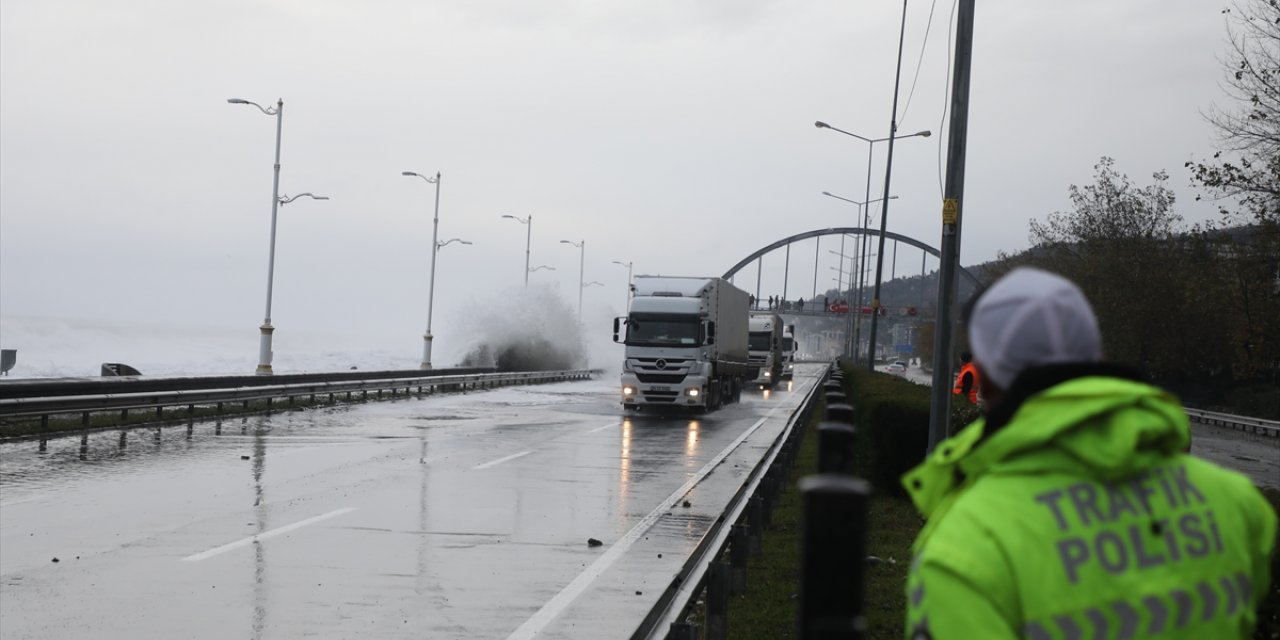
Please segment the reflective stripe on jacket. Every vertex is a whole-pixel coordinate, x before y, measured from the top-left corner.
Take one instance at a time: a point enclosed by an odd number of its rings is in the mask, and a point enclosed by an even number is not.
[[[907,638],[935,638],[1247,638],[1255,625],[1256,608],[1269,587],[1269,559],[1276,537],[1277,515],[1247,478],[1181,452],[1189,440],[1188,419],[1175,398],[1155,387],[1122,379],[1098,376],[1071,379],[1028,397],[1005,426],[984,439],[982,419],[937,446],[925,462],[904,476],[903,483],[927,521],[916,542],[907,588]]]

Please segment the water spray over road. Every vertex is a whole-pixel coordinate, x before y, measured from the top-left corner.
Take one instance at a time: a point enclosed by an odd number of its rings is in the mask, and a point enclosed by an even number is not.
[[[576,314],[556,290],[545,286],[532,286],[526,289],[507,290],[498,301],[476,303],[464,314],[469,320],[464,332],[468,346],[459,366],[495,367],[500,371],[526,371],[567,369],[586,366],[585,350]]]

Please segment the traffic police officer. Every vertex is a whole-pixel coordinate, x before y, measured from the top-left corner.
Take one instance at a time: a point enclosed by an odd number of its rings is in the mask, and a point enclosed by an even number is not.
[[[922,464],[904,476],[904,485],[927,521],[917,539],[907,587],[907,637],[924,639],[1191,638],[1247,638],[1255,627],[1257,606],[1269,589],[1269,560],[1276,540],[1277,515],[1246,477],[1183,453],[1189,441],[1188,419],[1175,396],[1141,382],[1121,367],[1101,362],[1101,340],[1093,312],[1079,289],[1061,276],[1022,267],[1002,278],[978,299],[969,321],[969,337],[988,414],[938,446]]]

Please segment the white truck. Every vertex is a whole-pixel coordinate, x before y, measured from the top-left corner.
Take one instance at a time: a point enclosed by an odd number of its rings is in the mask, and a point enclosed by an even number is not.
[[[780,316],[772,312],[754,312],[750,314],[748,346],[749,366],[748,378],[762,388],[772,388],[781,378],[783,369],[782,354],[782,339],[783,325]]]
[[[628,315],[614,320],[613,339],[626,345],[621,382],[622,405],[631,411],[645,406],[682,407],[703,413],[739,399],[748,368],[748,294],[719,277],[696,277],[636,276]]]
[[[796,344],[794,335],[795,331],[795,324],[784,326],[782,342],[782,353],[784,365],[782,376],[782,380],[792,380],[794,375],[795,353]]]

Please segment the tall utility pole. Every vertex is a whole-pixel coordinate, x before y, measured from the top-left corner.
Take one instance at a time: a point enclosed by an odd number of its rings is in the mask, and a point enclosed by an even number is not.
[[[872,315],[869,333],[867,371],[874,371],[879,313],[881,304],[880,300],[886,227],[890,199],[886,197],[882,201],[882,210],[879,234],[876,268],[876,277],[871,308]],[[892,164],[896,131],[896,119],[899,94],[902,55],[905,36],[905,26],[907,6],[907,0],[904,0],[900,32],[899,48],[895,73],[895,84],[891,114],[891,125],[887,151],[885,185],[882,194],[886,196],[890,194]]]
[[[952,308],[954,303],[959,259],[966,147],[975,0],[959,0],[953,76],[946,177],[944,191],[937,312],[934,341],[934,356],[928,446],[930,451],[947,436],[952,386]]]

